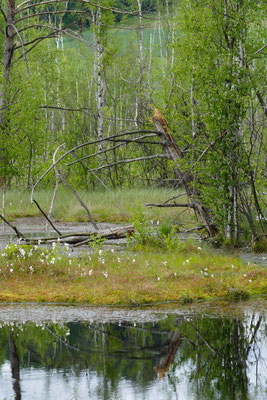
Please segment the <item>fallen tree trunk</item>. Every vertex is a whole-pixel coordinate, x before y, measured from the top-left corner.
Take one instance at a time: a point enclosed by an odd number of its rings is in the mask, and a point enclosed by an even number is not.
[[[208,232],[211,237],[215,237],[218,233],[218,230],[216,226],[212,221],[212,217],[208,208],[202,203],[201,198],[201,194],[199,190],[195,189],[194,184],[194,179],[191,173],[181,171],[177,166],[175,169],[175,173],[184,187],[187,195],[191,202],[192,206],[199,215],[204,223]],[[158,135],[168,156],[169,159],[176,161],[179,159],[183,159],[184,157],[183,153],[175,142],[173,137],[168,132],[167,124],[163,116],[159,110],[154,109],[154,115],[151,119],[158,133]]]
[[[56,242],[61,243],[74,244],[75,247],[92,242],[98,238],[109,240],[123,238],[127,237],[127,235],[132,235],[134,231],[134,227],[131,225],[124,226],[124,227],[108,229],[100,231],[95,232],[83,233],[78,233],[72,234],[74,233],[67,234],[60,237],[32,238],[27,238],[23,237],[23,241],[27,242],[29,244],[47,244]]]
[[[101,237],[101,239],[109,240],[116,239],[124,238],[128,236],[128,235],[132,235],[134,231],[134,227],[132,226],[125,226],[127,227],[111,229],[106,231],[94,233],[94,235],[74,245],[74,247],[77,247],[94,241],[96,236],[97,237]]]

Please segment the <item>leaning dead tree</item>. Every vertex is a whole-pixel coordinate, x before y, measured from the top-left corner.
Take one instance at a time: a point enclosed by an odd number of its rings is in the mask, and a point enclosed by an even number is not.
[[[215,237],[219,231],[216,226],[212,221],[212,217],[208,208],[204,206],[201,200],[201,195],[200,191],[196,189],[194,183],[194,179],[190,172],[184,172],[176,166],[175,169],[175,173],[180,182],[182,183],[186,191],[187,195],[190,200],[190,206],[198,213],[202,220],[210,236],[211,237]],[[181,150],[178,146],[173,137],[168,133],[168,129],[167,124],[162,114],[158,109],[154,109],[154,115],[151,120],[156,128],[159,137],[167,155],[168,155],[168,158],[175,162],[180,159],[185,158]]]
[[[178,180],[184,187],[190,204],[183,204],[184,207],[193,208],[195,212],[201,219],[206,230],[212,239],[217,235],[218,230],[212,218],[210,210],[205,206],[201,200],[201,192],[195,188],[194,179],[190,172],[183,172],[178,166],[178,161],[184,157],[183,153],[168,130],[166,122],[163,116],[159,110],[154,109],[154,114],[150,121],[155,125],[155,130],[144,130],[123,132],[103,138],[81,144],[71,149],[58,158],[38,180],[33,187],[32,192],[32,202],[35,202],[34,197],[34,193],[36,188],[47,175],[54,169],[59,162],[63,168],[62,161],[71,156],[75,159],[66,163],[64,168],[69,168],[75,164],[80,163],[102,182],[97,175],[100,171],[106,170],[116,166],[139,162],[146,162],[153,159],[167,159],[175,162],[176,164],[174,172]],[[144,155],[132,158],[125,158],[115,161],[108,161],[108,154],[119,148],[135,144],[139,146],[146,145],[161,147],[161,152],[157,152],[156,154]],[[89,154],[79,158],[76,152],[85,147],[90,148]],[[89,161],[96,157],[101,165],[93,168],[90,167]],[[99,143],[103,144],[100,151],[91,152],[95,144],[99,150]],[[173,207],[174,205],[165,203],[164,207],[168,206]],[[105,157],[99,158],[99,155],[105,155]],[[107,188],[106,184],[103,185]]]

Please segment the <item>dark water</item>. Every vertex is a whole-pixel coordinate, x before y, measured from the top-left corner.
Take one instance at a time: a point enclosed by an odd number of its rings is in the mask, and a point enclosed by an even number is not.
[[[85,399],[166,400],[170,399],[227,400],[245,399],[262,400],[267,398],[267,325],[266,300],[256,305],[244,304],[226,304],[216,308],[213,303],[179,309],[158,309],[132,310],[81,307],[23,306],[0,306],[0,399],[28,400],[32,399],[59,400]]]

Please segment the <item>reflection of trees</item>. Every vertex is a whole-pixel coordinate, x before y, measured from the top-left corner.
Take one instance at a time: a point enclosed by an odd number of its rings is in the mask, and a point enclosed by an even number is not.
[[[177,332],[173,332],[170,336],[168,345],[165,347],[167,347],[161,357],[157,366],[154,367],[154,369],[158,374],[159,379],[163,379],[170,366],[173,362],[179,345],[180,345],[182,339],[182,335],[180,332],[176,331]]]
[[[99,381],[98,390],[100,398],[107,398],[110,388],[116,393],[122,378],[130,380],[146,393],[147,383],[155,381],[157,371],[159,378],[169,377],[167,383],[175,392],[178,382],[187,379],[197,399],[248,399],[249,383],[247,372],[249,361],[260,363],[260,346],[257,345],[262,324],[262,317],[253,314],[250,318],[213,318],[202,316],[185,318],[172,316],[162,322],[133,325],[129,323],[108,323],[102,324],[88,323],[48,324],[41,326],[26,324],[19,328],[6,326],[0,329],[0,366],[6,357],[10,357],[14,382],[18,382],[18,387],[14,389],[19,400],[19,363],[22,368],[27,366],[53,368],[66,371],[71,370],[77,375],[82,369],[97,373]],[[16,346],[13,338],[16,337]]]
[[[21,400],[20,376],[20,363],[18,354],[16,346],[14,339],[14,333],[10,331],[8,338],[9,353],[10,355],[11,369],[13,381],[13,387],[15,394],[15,400]]]
[[[262,321],[262,317],[258,317],[256,322],[253,314],[249,325],[237,318],[232,319],[228,318],[224,319],[203,317],[184,325],[180,327],[184,337],[188,340],[188,345],[184,346],[176,362],[178,366],[188,361],[191,367],[188,376],[190,381],[195,383],[194,387],[199,398],[207,399],[206,398],[244,399],[249,399],[249,385],[247,371],[249,362],[248,358],[251,348],[256,345],[257,335]]]

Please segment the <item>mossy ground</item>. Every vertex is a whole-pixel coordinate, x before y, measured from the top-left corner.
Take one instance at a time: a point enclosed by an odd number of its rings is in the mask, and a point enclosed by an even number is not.
[[[0,301],[31,302],[64,302],[68,303],[113,304],[133,305],[169,301],[176,301],[189,302],[199,299],[232,298],[236,299],[254,295],[267,294],[267,270],[244,262],[239,259],[224,255],[213,254],[209,249],[205,250],[190,243],[182,245],[171,251],[159,251],[155,248],[142,246],[134,253],[109,252],[100,250],[91,255],[86,255],[75,258],[70,258],[55,246],[53,250],[49,251],[27,246],[18,246],[12,245],[0,255]]]
[[[115,192],[123,207],[132,217],[136,230],[135,238],[138,245],[127,247],[127,251],[123,252],[96,250],[94,254],[70,258],[67,251],[63,251],[55,244],[51,250],[43,250],[37,247],[11,245],[0,254],[0,302],[17,301],[54,302],[104,304],[140,304],[169,301],[189,302],[199,299],[211,299],[224,297],[237,299],[252,295],[267,294],[267,271],[261,267],[246,263],[236,258],[216,252],[211,248],[203,248],[193,243],[180,244],[173,226],[169,222],[175,218],[177,210],[171,209],[147,209],[143,204],[147,202],[163,202],[174,194],[166,189],[139,189],[125,189]],[[117,205],[112,195],[106,192],[80,193],[83,200],[88,206],[97,222],[109,221],[113,222],[128,221],[127,217]],[[75,199],[64,191],[59,193],[53,211],[53,217],[62,221],[85,221],[87,217],[79,204],[75,205]],[[30,204],[28,192],[8,191],[6,199],[6,219],[29,215],[34,216],[39,215],[37,208]],[[48,210],[53,192],[41,191],[36,194],[43,209]],[[189,210],[182,213],[183,220],[176,219],[176,224],[180,222],[186,225],[197,224]],[[162,221],[159,225],[155,222],[152,229],[151,220]],[[178,200],[184,202],[182,195]]]

